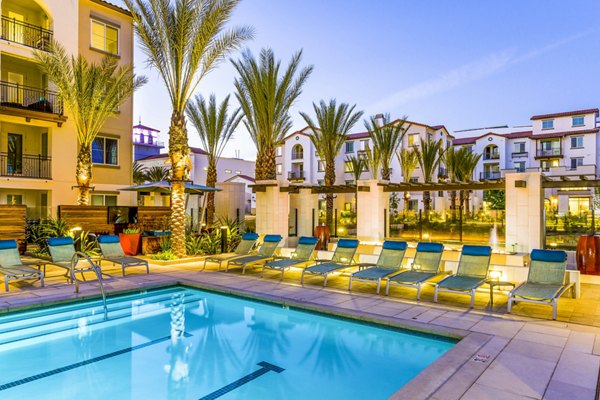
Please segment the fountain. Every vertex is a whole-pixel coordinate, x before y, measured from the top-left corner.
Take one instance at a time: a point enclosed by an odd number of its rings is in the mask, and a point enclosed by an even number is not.
[[[497,222],[494,222],[493,228],[491,228],[489,237],[491,248],[492,246],[492,250],[497,250],[498,241],[497,226]]]

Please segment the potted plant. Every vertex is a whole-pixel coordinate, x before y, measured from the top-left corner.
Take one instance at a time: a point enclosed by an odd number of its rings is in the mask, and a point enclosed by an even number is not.
[[[129,256],[134,256],[138,254],[140,250],[141,240],[141,235],[140,228],[133,224],[129,224],[127,228],[124,229],[122,233],[119,234],[120,243],[122,247],[125,254]]]

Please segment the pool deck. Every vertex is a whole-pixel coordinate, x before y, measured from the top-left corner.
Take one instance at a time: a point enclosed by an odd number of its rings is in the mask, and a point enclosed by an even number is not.
[[[104,281],[108,294],[179,283],[276,302],[298,307],[396,326],[461,337],[459,343],[395,394],[393,399],[596,399],[600,366],[600,289],[593,285],[583,285],[581,299],[564,298],[559,301],[559,321],[550,321],[550,308],[534,305],[517,305],[512,315],[506,314],[506,295],[496,293],[493,310],[489,304],[489,293],[482,291],[477,297],[474,310],[467,310],[468,297],[449,294],[440,295],[440,304],[431,302],[433,289],[425,289],[420,302],[415,301],[415,290],[393,286],[388,297],[375,294],[375,285],[356,282],[351,293],[347,291],[348,278],[332,277],[327,288],[322,288],[322,278],[307,278],[304,287],[299,286],[299,272],[286,273],[286,279],[280,283],[278,273],[267,273],[262,280],[256,270],[243,275],[237,270],[227,273],[216,271],[212,264],[203,272],[197,263],[165,266],[151,265],[151,275],[143,273],[142,268],[129,268],[127,277],[121,277],[119,268],[103,265],[103,270],[115,277]],[[81,284],[81,294],[74,294],[74,286],[66,284],[60,268],[48,267],[46,288],[39,288],[39,282],[21,281],[10,283],[11,292],[0,292],[0,317],[2,312],[58,303],[78,298],[98,297],[97,283]]]

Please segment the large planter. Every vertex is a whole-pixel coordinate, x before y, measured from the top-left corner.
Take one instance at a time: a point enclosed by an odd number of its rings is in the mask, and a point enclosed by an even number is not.
[[[583,274],[600,275],[600,237],[593,235],[586,235],[580,237],[577,245],[576,254],[577,269]]]
[[[139,254],[141,242],[141,233],[137,233],[131,234],[120,233],[119,236],[120,243],[126,256],[134,256]]]
[[[316,246],[316,250],[327,250],[329,241],[330,241],[330,234],[329,227],[324,225],[320,225],[316,227],[314,232],[314,236],[318,238],[318,242]]]

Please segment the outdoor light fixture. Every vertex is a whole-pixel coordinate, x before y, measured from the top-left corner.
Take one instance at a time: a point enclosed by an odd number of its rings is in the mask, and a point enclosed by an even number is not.
[[[339,260],[341,260],[341,262],[346,262],[349,260],[345,257],[343,257]]]
[[[80,227],[73,227],[75,228],[71,228],[70,231],[73,232],[80,231],[83,229]]]
[[[228,230],[227,226],[221,226],[220,231],[221,229],[221,253],[226,253],[227,251],[228,234]]]
[[[503,274],[504,273],[500,270],[490,270],[489,272],[489,276],[490,280],[496,281],[500,281],[501,278]]]
[[[520,188],[526,188],[527,184],[526,186],[527,182],[524,180],[516,180],[515,183],[515,187]]]
[[[412,265],[412,269],[415,270],[419,271],[420,269],[421,271],[421,266],[422,265],[413,263]]]

